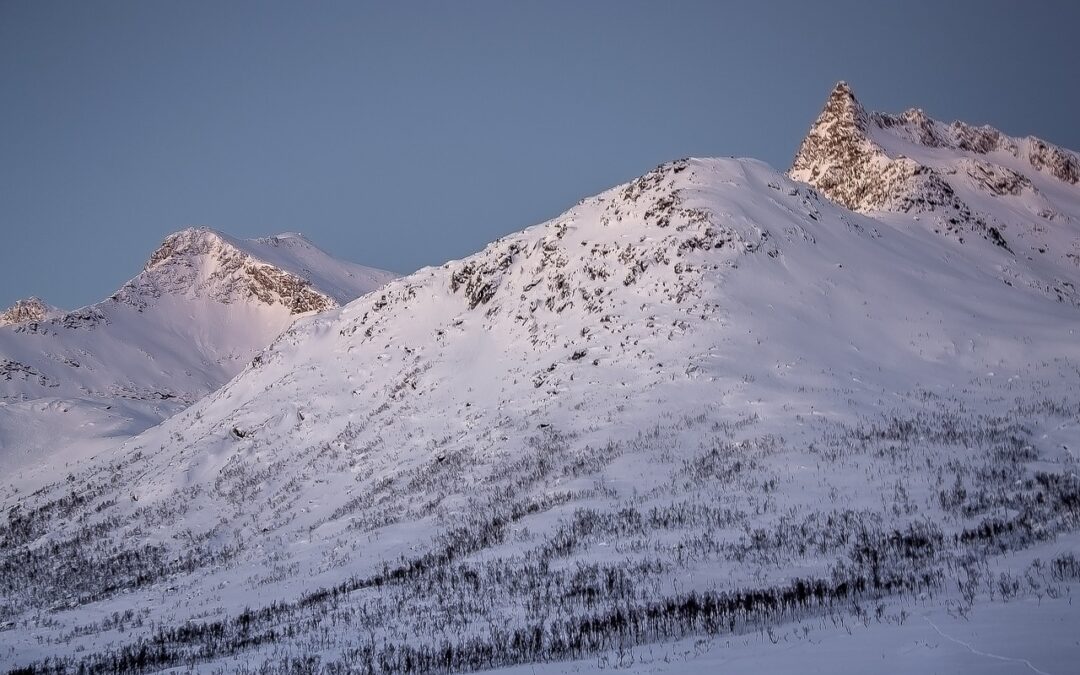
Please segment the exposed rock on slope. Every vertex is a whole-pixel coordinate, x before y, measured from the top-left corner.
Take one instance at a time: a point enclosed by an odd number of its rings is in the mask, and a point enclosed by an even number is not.
[[[170,235],[151,256],[140,275],[128,282],[109,299],[142,309],[163,294],[209,299],[224,304],[249,301],[269,306],[281,305],[292,314],[326,310],[352,298],[334,297],[316,288],[311,281],[299,274],[265,262],[221,234],[205,229],[190,229]],[[256,241],[262,245],[275,242],[275,237]],[[364,285],[357,290],[371,290]]]

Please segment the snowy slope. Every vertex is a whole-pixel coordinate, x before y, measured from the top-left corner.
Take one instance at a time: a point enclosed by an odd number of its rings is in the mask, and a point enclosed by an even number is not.
[[[42,304],[21,304],[8,313],[18,320],[0,330],[0,468],[9,469],[31,463],[40,471],[43,452],[69,461],[98,447],[97,438],[107,445],[146,428],[204,396],[234,375],[299,315],[334,308],[384,284],[392,274],[335,260],[298,235],[283,235],[244,242],[207,229],[190,229],[170,235],[153,254],[142,271],[105,301],[64,314]]]
[[[909,216],[874,217],[853,213],[754,160],[679,160],[581,203],[551,221],[498,240],[474,256],[400,279],[341,308],[298,320],[230,382],[177,416],[71,470],[71,475],[31,495],[15,481],[0,487],[7,524],[0,532],[1,622],[8,622],[6,664],[25,664],[52,656],[89,666],[240,668],[460,671],[555,660],[590,669],[700,638],[760,636],[756,650],[808,623],[827,633],[853,622],[904,623],[912,614],[943,624],[943,612],[994,617],[1006,599],[1023,605],[1080,590],[1080,493],[1076,449],[1080,416],[1080,318],[1075,307],[1027,286],[1001,284],[1001,247],[942,237]],[[1074,663],[1080,646],[1055,640],[1039,621],[1077,621],[1072,604],[1047,602],[1047,614],[1024,614],[1026,657]]]
[[[990,126],[973,126],[963,122],[941,123],[915,108],[898,115],[866,112],[846,83],[840,82],[831,93],[822,112],[798,151],[789,176],[817,187],[824,195],[853,210],[882,217],[892,214],[913,215],[922,227],[977,247],[998,249],[987,253],[1002,282],[1027,286],[1063,302],[1080,305],[1076,278],[1080,269],[1080,155],[1035,137],[1013,138]]]

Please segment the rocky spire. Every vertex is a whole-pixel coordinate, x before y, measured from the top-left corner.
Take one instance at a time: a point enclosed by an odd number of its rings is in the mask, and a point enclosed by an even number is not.
[[[794,179],[812,184],[831,199],[853,210],[866,210],[880,205],[867,203],[867,195],[875,190],[866,182],[871,176],[870,165],[873,159],[880,151],[867,136],[870,121],[868,114],[856,98],[850,86],[841,80],[832,90],[823,109],[801,145],[789,174]],[[878,202],[885,195],[876,195],[872,201]]]

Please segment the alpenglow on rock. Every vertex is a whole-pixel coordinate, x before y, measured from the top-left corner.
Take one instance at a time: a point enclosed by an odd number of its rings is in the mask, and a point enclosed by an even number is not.
[[[846,82],[840,82],[831,92],[822,111],[803,142],[788,173],[791,178],[811,184],[830,199],[854,211],[886,218],[889,213],[910,215],[935,232],[961,242],[976,240],[999,249],[1000,276],[1005,283],[1027,285],[1059,300],[1080,304],[1077,288],[1080,263],[1077,224],[1080,213],[1080,155],[1032,136],[1017,139],[989,126],[975,126],[959,121],[948,124],[935,120],[919,109],[910,109],[900,114],[867,113]]]
[[[22,323],[39,322],[63,314],[63,310],[48,304],[39,298],[33,296],[15,302],[12,306],[0,313],[0,327]]]

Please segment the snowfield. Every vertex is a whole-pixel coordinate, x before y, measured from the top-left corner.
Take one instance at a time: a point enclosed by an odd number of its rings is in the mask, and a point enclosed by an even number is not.
[[[588,199],[548,222],[502,238],[471,257],[397,279],[346,305],[299,318],[224,386],[151,429],[70,465],[48,485],[17,478],[0,482],[0,645],[0,664],[39,671],[362,672],[588,672],[615,667],[633,673],[734,672],[1072,672],[1080,654],[1080,496],[1080,312],[1070,296],[1046,290],[1080,281],[1066,254],[1080,239],[1080,186],[1016,162],[1055,216],[1017,221],[1013,196],[955,192],[986,218],[946,226],[953,206],[914,210],[888,200],[854,212],[754,159],[684,159]],[[833,162],[831,143],[801,151],[797,165]],[[1029,241],[1054,251],[1051,262],[1026,250]]]

